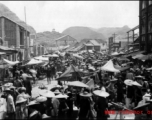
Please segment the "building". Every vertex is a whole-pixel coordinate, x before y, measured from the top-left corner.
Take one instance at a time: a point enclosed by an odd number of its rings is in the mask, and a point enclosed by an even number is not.
[[[71,49],[71,51],[75,50],[74,51],[89,50],[94,50],[100,52],[98,51],[103,51],[107,50],[107,42],[100,39],[82,39],[84,40],[80,41],[76,47]]]
[[[67,46],[77,42],[78,41],[74,38],[68,35],[67,35],[60,37],[55,40],[56,42],[56,44],[58,47],[63,46]]]
[[[117,51],[118,52],[121,47],[121,41],[117,42],[114,42],[114,38],[112,37],[110,37],[109,40],[109,54],[110,54]]]
[[[139,36],[140,45],[140,49],[141,51],[145,50],[147,54],[148,53],[151,53],[152,51],[152,46],[151,48],[152,44],[152,0],[149,0],[145,1],[141,0],[139,5],[139,23],[140,25],[139,32],[140,38]]]
[[[20,54],[16,55],[18,54],[12,55],[10,56],[10,60],[21,60],[28,59],[29,55],[29,48],[28,50],[30,39],[30,33],[25,27],[10,19],[4,16],[0,16],[0,37],[1,37],[3,41],[3,45],[5,46],[19,50]]]

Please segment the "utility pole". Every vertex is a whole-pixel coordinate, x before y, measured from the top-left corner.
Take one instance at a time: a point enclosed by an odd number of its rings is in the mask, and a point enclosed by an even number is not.
[[[25,49],[26,53],[25,51],[26,55],[25,54],[27,61],[28,59],[28,46],[27,33],[27,27],[25,29],[25,34],[26,40],[25,38],[26,43],[25,41],[26,45]],[[25,19],[25,23],[27,26],[26,22],[26,7],[24,7],[24,11]]]
[[[113,36],[114,42],[115,44],[115,38],[117,34],[114,33]]]

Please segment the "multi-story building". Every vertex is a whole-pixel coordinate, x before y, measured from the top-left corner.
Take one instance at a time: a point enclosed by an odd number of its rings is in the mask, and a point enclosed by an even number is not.
[[[149,0],[145,1],[141,0],[139,6],[139,25],[140,23],[139,27],[140,26],[139,32],[140,38],[139,36],[140,46],[140,50],[143,50],[141,51],[145,50],[147,54],[148,53],[151,53],[152,51],[152,0]]]
[[[23,60],[28,58],[28,53],[29,53],[28,49],[30,40],[30,33],[25,27],[10,19],[4,16],[0,16],[0,36],[2,39],[5,46],[10,47],[16,49],[18,49],[19,50],[21,54],[18,54],[21,56],[15,55],[11,55],[10,60],[17,60],[19,57],[19,60]]]

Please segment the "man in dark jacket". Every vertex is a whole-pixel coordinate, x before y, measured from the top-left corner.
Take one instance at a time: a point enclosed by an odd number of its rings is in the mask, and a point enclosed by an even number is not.
[[[26,88],[26,93],[27,93],[31,96],[32,95],[31,90],[32,92],[32,85],[30,81],[31,80],[28,80],[27,78],[23,80],[24,87]]]

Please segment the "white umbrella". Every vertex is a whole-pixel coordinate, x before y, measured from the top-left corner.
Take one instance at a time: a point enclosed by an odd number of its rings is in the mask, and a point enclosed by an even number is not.
[[[130,86],[134,85],[133,84],[133,80],[128,79],[123,82],[127,85]]]
[[[60,57],[56,54],[50,54],[48,55],[44,55],[44,57]]]
[[[77,54],[73,54],[73,56],[80,59],[85,59],[83,57]]]
[[[67,98],[70,97],[65,94],[60,94],[58,95],[57,95],[53,98]]]
[[[108,97],[109,95],[110,94],[102,90],[96,90],[92,92],[94,93],[94,94],[101,97]]]
[[[55,97],[55,94],[53,92],[46,90],[41,90],[39,93],[40,95],[45,97],[50,98]]]
[[[112,60],[109,60],[105,65],[101,67],[101,70],[112,72],[120,72],[118,69],[114,68],[114,64],[113,64]]]
[[[49,58],[48,57],[38,56],[39,57],[35,57],[34,59],[44,61],[49,61]]]
[[[134,81],[132,84],[132,85],[141,87],[142,85],[141,86],[138,82]]]
[[[6,59],[3,59],[5,63],[6,61],[7,64],[14,65],[15,65],[19,63],[19,61],[10,61]]]
[[[149,71],[152,70],[152,67],[150,68],[145,69]]]
[[[119,55],[119,53],[117,52],[115,52],[110,55],[114,56]]]
[[[72,81],[74,82],[69,82],[68,85],[70,86],[83,87],[89,87],[89,86],[82,82],[78,81]]]
[[[25,65],[34,65],[43,63],[44,62],[39,60],[33,59],[32,59]]]
[[[36,74],[37,74],[37,71],[33,69],[30,69],[30,72]]]

